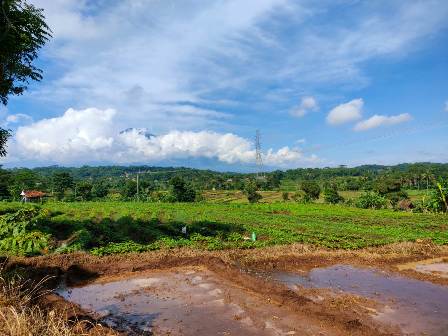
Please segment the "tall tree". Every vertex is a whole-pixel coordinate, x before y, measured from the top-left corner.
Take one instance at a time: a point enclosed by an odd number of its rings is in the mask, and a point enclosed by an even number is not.
[[[67,189],[72,188],[74,184],[73,179],[69,172],[65,172],[61,171],[63,172],[56,172],[54,173],[52,178],[53,190],[58,198],[62,198],[64,193]]]
[[[43,14],[43,10],[37,8],[30,4],[25,0],[0,0],[0,101],[5,105],[7,104],[9,95],[20,95],[27,89],[27,85],[31,80],[38,81],[42,80],[42,70],[32,64],[38,56],[37,52],[48,40],[51,36],[51,30],[45,22],[45,18]],[[0,128],[0,156],[6,156],[6,146],[7,140],[10,135],[10,131]]]
[[[170,181],[171,188],[171,192],[175,201],[180,202],[195,202],[196,192],[183,178],[179,176],[174,176]]]
[[[48,40],[51,36],[51,30],[45,22],[45,18],[43,14],[43,10],[37,8],[30,4],[25,0],[0,0],[0,100],[5,106],[8,101],[8,95],[20,95],[27,89],[27,85],[30,80],[39,81],[42,79],[42,70],[32,64],[38,56],[37,52]]]
[[[20,199],[20,195],[21,191],[29,189],[33,189],[37,187],[38,183],[38,176],[33,170],[24,168],[25,169],[18,169],[13,171],[11,177],[8,182],[8,189],[10,194],[14,200]]]

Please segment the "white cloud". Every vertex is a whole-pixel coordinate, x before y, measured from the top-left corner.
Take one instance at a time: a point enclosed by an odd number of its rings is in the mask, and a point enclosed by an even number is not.
[[[175,159],[204,158],[215,159],[228,164],[252,164],[255,160],[255,152],[252,141],[231,133],[220,133],[208,131],[180,131],[174,130],[161,135],[150,135],[145,128],[132,128],[120,132],[114,120],[118,115],[116,111],[111,109],[102,110],[95,108],[89,108],[84,110],[69,109],[60,117],[44,119],[30,125],[18,127],[10,151],[11,155],[32,160],[65,164],[75,164],[99,161],[124,164],[148,162],[152,163]],[[278,150],[268,149],[263,156],[264,162],[270,166],[280,166],[295,165],[317,159],[313,157],[305,157],[300,150],[295,148],[283,147]]]
[[[113,130],[112,119],[116,112],[113,109],[101,110],[94,108],[87,109],[78,111],[73,109],[69,109],[60,117],[48,119],[44,119],[30,125],[20,127],[17,129],[15,138],[20,150],[33,157],[38,158],[54,159],[63,161],[71,157],[87,159],[91,155],[95,155],[94,151],[103,151],[112,147],[113,143]]]
[[[319,108],[318,104],[315,98],[311,96],[306,96],[301,98],[301,100],[300,105],[294,108],[290,111],[291,115],[298,117],[302,117],[306,115],[309,111],[317,111]]]
[[[364,131],[375,128],[383,126],[388,126],[397,124],[409,121],[412,119],[411,115],[407,113],[391,116],[375,115],[368,119],[359,122],[355,125],[354,130],[359,131]]]
[[[364,104],[363,99],[359,98],[360,99],[354,99],[347,103],[341,104],[332,109],[327,116],[326,120],[329,124],[333,125],[337,125],[357,120],[362,117],[363,107]]]
[[[63,106],[83,106],[112,107],[124,113],[122,120],[124,128],[143,121],[162,133],[173,128],[191,129],[222,125],[220,100],[243,101],[248,92],[267,110],[268,89],[275,82],[285,100],[291,96],[285,89],[300,90],[306,85],[363,84],[366,80],[361,68],[364,62],[377,57],[400,55],[417,46],[417,39],[422,40],[447,25],[448,4],[442,0],[415,2],[389,1],[387,12],[379,6],[361,2],[354,4],[356,15],[347,15],[347,20],[331,21],[325,25],[314,26],[315,17],[324,15],[331,20],[332,13],[339,10],[338,5],[325,2],[300,2],[292,0],[166,1],[146,1],[124,0],[119,2],[76,0],[34,0],[35,5],[45,8],[45,14],[55,35],[45,49],[46,60],[55,65],[54,69],[46,69],[53,79],[39,85],[33,97],[59,103]],[[203,102],[207,102],[206,109],[217,113],[185,114],[179,107],[187,105],[191,108],[204,109]],[[306,102],[294,113],[300,117],[313,107]],[[253,114],[257,111],[249,101],[244,107],[244,113]]]
[[[33,120],[32,117],[26,114],[19,113],[17,114],[8,115],[6,118],[6,122],[9,124],[15,124],[25,122],[29,122]]]
[[[445,111],[448,112],[448,101],[446,101],[445,104]]]

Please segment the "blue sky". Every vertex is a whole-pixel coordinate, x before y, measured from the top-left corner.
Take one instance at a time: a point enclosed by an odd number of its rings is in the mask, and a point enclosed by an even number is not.
[[[21,166],[107,164],[179,165],[218,169],[253,170],[255,158],[253,138],[257,128],[262,134],[263,159],[267,169],[370,164],[389,164],[418,161],[448,162],[448,2],[442,0],[410,1],[299,1],[291,0],[203,1],[137,0],[115,1],[36,0],[31,2],[43,9],[55,36],[42,51],[38,64],[44,71],[44,81],[30,85],[30,90],[22,96],[11,98],[9,105],[0,109],[3,126],[13,130],[14,136],[9,145],[9,154],[2,162],[6,167]]]

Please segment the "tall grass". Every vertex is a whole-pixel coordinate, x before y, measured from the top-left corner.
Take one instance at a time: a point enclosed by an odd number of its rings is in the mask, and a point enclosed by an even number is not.
[[[0,264],[0,335],[5,336],[60,336],[91,335],[90,332],[79,330],[69,325],[68,321],[64,318],[65,314],[57,311],[44,309],[35,303],[38,298],[48,293],[42,286],[48,278],[36,283],[24,279],[18,275],[5,275],[4,269]],[[99,335],[103,333],[96,333]]]

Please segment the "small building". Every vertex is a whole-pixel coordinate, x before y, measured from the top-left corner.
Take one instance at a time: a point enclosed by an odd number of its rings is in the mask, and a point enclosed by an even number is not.
[[[20,195],[22,196],[22,200],[21,201],[26,203],[27,202],[42,202],[43,197],[46,196],[46,193],[40,191],[32,190],[23,190]]]

